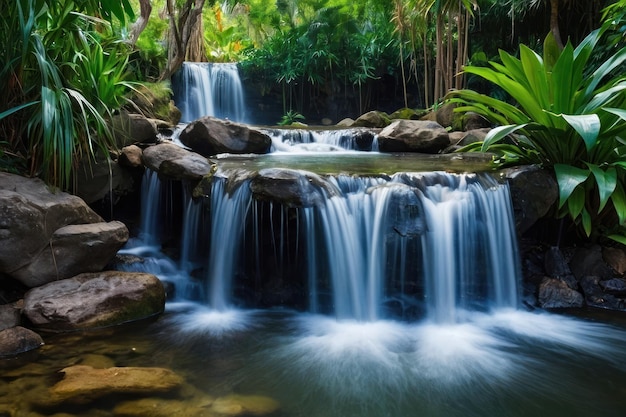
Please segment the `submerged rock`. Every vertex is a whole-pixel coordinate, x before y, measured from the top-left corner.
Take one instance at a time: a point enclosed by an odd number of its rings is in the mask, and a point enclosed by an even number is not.
[[[116,367],[104,369],[97,369],[90,366],[78,365],[65,368],[61,371],[65,374],[62,380],[50,388],[50,400],[53,404],[61,402],[87,403],[102,396],[116,393],[133,394],[148,394],[172,391],[182,385],[184,379],[169,369],[149,367]]]
[[[381,152],[415,152],[433,154],[439,153],[450,144],[449,134],[442,126],[435,122],[419,120],[396,120],[382,130],[378,135],[379,148]]]
[[[217,398],[211,406],[211,410],[219,414],[235,416],[240,415],[264,415],[272,413],[279,409],[280,405],[276,400],[268,397],[256,395],[240,395],[234,394],[224,397]]]
[[[160,280],[151,274],[114,271],[107,271],[99,273],[85,273],[69,279],[53,282],[26,292],[24,303],[24,313],[36,328],[54,331],[68,331],[81,329],[105,327],[142,319],[163,313],[165,301],[165,290]]]
[[[41,336],[31,330],[18,326],[0,331],[0,357],[15,356],[41,347],[44,343]]]
[[[196,152],[206,157],[224,153],[241,154],[252,153],[263,154],[269,152],[272,144],[271,138],[267,135],[257,130],[252,129],[245,125],[212,117],[204,117],[191,123],[181,132],[180,137],[181,142]]]

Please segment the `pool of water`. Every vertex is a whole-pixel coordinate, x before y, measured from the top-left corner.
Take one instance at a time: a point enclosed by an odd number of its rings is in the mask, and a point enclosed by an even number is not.
[[[121,416],[118,406],[140,400],[142,396],[120,395],[78,405],[63,404],[56,406],[42,405],[50,387],[61,378],[60,369],[77,364],[87,364],[95,367],[132,366],[169,368],[185,378],[185,388],[164,396],[161,404],[177,403],[180,416],[209,416],[232,415],[229,410],[214,411],[206,400],[224,398],[233,395],[270,397],[281,406],[267,415],[279,417],[488,416],[623,416],[626,405],[626,323],[623,319],[611,324],[587,316],[577,318],[554,314],[506,310],[490,313],[467,313],[454,324],[412,323],[382,320],[373,322],[339,321],[329,317],[282,310],[247,311],[237,310],[217,312],[192,303],[170,303],[165,314],[155,320],[96,331],[44,336],[46,344],[33,356],[19,360],[3,360],[0,381],[0,416]]]

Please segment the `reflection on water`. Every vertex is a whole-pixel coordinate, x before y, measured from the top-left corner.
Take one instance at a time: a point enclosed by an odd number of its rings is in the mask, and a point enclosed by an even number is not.
[[[390,321],[359,322],[352,320],[338,321],[329,317],[283,311],[214,311],[189,303],[169,304],[166,313],[155,321],[92,332],[48,336],[36,359],[24,364],[5,359],[0,380],[0,415],[21,416],[53,415],[112,416],[117,404],[138,400],[141,396],[120,395],[81,405],[45,406],[47,391],[60,377],[58,370],[77,363],[98,367],[127,366],[154,366],[170,368],[187,380],[182,391],[165,396],[165,403],[175,401],[189,407],[184,415],[225,415],[198,408],[199,397],[217,399],[234,394],[272,397],[280,403],[281,409],[268,415],[297,417],[396,416],[622,416],[626,401],[626,328],[557,315],[507,310],[492,313],[469,313],[457,323],[447,325]]]

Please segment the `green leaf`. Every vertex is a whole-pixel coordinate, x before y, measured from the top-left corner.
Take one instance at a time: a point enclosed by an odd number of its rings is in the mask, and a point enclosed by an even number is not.
[[[577,186],[573,191],[567,201],[568,211],[572,219],[576,220],[583,210],[585,202],[585,193],[583,189]]]
[[[607,236],[607,238],[608,238],[623,245],[626,245],[626,236],[619,234],[612,234]]]
[[[617,171],[614,167],[610,167],[605,171],[601,169],[598,165],[588,163],[587,165],[595,177],[599,193],[600,201],[598,213],[602,211],[611,196],[615,190],[617,183]]]
[[[583,115],[567,115],[563,114],[562,116],[567,122],[582,138],[585,144],[587,151],[591,151],[597,142],[601,127],[600,119],[597,114]]]
[[[523,124],[519,125],[512,125],[500,126],[493,129],[487,134],[484,140],[482,148],[483,152],[488,150],[491,145],[500,141],[510,134],[527,126],[527,124]]]
[[[588,238],[591,234],[592,228],[592,222],[590,214],[586,209],[583,209],[582,213],[581,213],[583,228]]]
[[[574,191],[577,186],[587,180],[591,171],[578,168],[570,165],[562,164],[555,164],[554,168],[559,188],[559,208],[563,207]]]

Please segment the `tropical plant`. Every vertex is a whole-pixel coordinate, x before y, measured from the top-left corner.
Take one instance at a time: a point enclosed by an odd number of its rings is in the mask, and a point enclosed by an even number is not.
[[[70,186],[72,170],[82,156],[93,156],[97,148],[106,149],[113,143],[106,122],[107,114],[119,106],[127,86],[123,80],[128,50],[113,40],[112,21],[126,22],[125,13],[132,12],[127,1],[117,2],[102,2],[94,0],[17,0],[3,3],[0,7],[4,19],[0,29],[0,45],[4,65],[0,70],[0,87],[4,93],[0,103],[0,138],[8,143],[6,154],[13,154],[28,161],[30,175],[40,175],[51,184],[64,188]]]
[[[451,101],[461,104],[456,110],[477,112],[500,126],[492,130],[483,142],[464,149],[494,152],[497,156],[496,163],[501,166],[525,163],[537,163],[554,170],[559,189],[558,217],[569,216],[589,236],[600,231],[607,216],[616,215],[620,226],[626,225],[626,94],[626,75],[620,70],[626,60],[626,48],[622,48],[598,66],[592,66],[590,59],[604,32],[604,28],[592,32],[575,49],[569,42],[561,52],[550,34],[546,39],[543,57],[524,45],[520,45],[520,59],[501,50],[500,55],[501,63],[490,62],[491,68],[470,66],[465,68],[465,72],[482,77],[503,89],[516,104],[512,104],[469,90],[458,91],[450,93]],[[613,239],[626,242],[626,236],[614,234]]]
[[[282,116],[281,121],[277,123],[280,126],[285,126],[292,125],[297,122],[301,122],[305,120],[305,117],[301,114],[292,110],[290,110]]]

